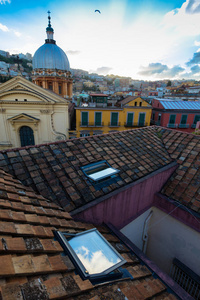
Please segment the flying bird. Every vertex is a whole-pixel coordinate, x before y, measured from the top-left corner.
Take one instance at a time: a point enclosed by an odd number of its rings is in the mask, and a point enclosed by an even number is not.
[[[96,9],[95,12],[97,12],[101,14],[100,10]]]

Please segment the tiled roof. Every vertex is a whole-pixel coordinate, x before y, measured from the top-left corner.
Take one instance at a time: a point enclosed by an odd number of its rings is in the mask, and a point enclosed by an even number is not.
[[[163,188],[162,193],[171,198],[180,202],[186,206],[200,213],[200,137],[193,134],[182,133],[177,131],[159,128],[161,138],[164,144],[172,159],[177,160],[179,166]]]
[[[94,227],[91,225],[73,221],[69,214],[53,203],[34,193],[32,189],[24,186],[10,175],[0,170],[0,281],[0,300],[29,300],[78,299],[88,299],[92,300],[109,299],[134,299],[145,299],[155,297],[154,299],[177,299],[173,295],[168,293],[165,285],[158,279],[154,278],[151,272],[146,266],[141,264],[137,257],[115,236],[111,233],[107,227],[102,226],[97,228],[104,236],[121,254],[125,258],[127,262],[122,268],[126,268],[133,277],[133,280],[117,280],[112,283],[94,285],[88,280],[83,281],[79,275],[75,272],[75,268],[70,259],[67,255],[63,255],[63,250],[59,243],[54,238],[52,230],[58,230],[75,233]]]
[[[122,106],[123,106],[130,102],[131,101],[132,101],[138,98],[142,98],[139,96],[129,96],[124,99],[117,102],[117,104],[122,104]]]
[[[75,139],[44,145],[40,145],[4,151],[0,152],[0,167],[15,176],[27,186],[31,186],[36,191],[49,199],[58,203],[63,207],[70,211],[102,196],[106,195],[115,190],[139,179],[161,168],[173,161],[170,157],[161,140],[157,135],[156,127],[148,127],[135,130],[126,131]],[[117,177],[106,181],[102,184],[92,184],[82,172],[81,167],[87,164],[105,160],[114,168],[120,170]]]

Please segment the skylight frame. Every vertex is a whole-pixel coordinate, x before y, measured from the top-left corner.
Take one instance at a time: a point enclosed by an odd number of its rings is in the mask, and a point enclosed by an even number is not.
[[[101,234],[96,228],[92,228],[94,229],[87,230],[80,233],[75,234],[67,233],[69,232],[54,231],[54,234],[56,238],[59,242],[64,250],[65,253],[69,256],[76,268],[79,274],[83,280],[89,279],[90,281],[94,280],[94,281],[102,278],[106,278],[110,276],[112,277],[116,276],[120,276],[110,273],[116,270],[124,264],[126,263],[126,261],[117,251]],[[120,261],[107,269],[101,272],[93,274],[89,274],[89,273],[84,265],[79,258],[74,250],[70,245],[68,240],[78,236],[86,234],[93,231],[95,231],[105,243],[114,253],[116,255],[117,255],[120,260]]]
[[[103,160],[98,162],[89,164],[81,167],[81,169],[85,175],[86,176],[88,177],[90,181],[94,182],[98,182],[104,179],[109,178],[114,176],[120,172],[121,171],[110,166],[110,164],[105,160]],[[89,171],[90,173],[92,169],[94,170],[99,167],[103,166],[104,165],[108,167],[100,171],[92,173],[93,174],[88,174]],[[106,170],[110,172],[106,174],[105,175]],[[96,177],[95,179],[95,175],[96,173]]]

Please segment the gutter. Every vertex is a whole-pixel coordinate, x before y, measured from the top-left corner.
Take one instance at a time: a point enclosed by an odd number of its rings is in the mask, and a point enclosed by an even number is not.
[[[155,276],[159,278],[179,299],[186,300],[193,300],[194,298],[192,297],[183,289],[168,275],[164,272],[152,261],[133,243],[124,235],[119,231],[111,224],[107,223],[108,228],[129,248],[139,259],[141,261],[149,268],[152,273],[152,276]]]

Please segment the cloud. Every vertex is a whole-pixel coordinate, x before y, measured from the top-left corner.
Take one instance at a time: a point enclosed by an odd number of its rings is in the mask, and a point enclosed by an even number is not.
[[[96,73],[100,75],[106,75],[113,69],[109,67],[100,67],[95,70],[90,70],[91,73]]]
[[[171,68],[170,68],[166,65],[164,65],[160,63],[151,63],[146,67],[140,67],[141,71],[138,72],[139,75],[146,76],[152,76],[158,78],[171,78],[175,77],[185,70],[185,69],[178,65],[176,65]]]
[[[0,23],[0,30],[5,31],[3,32],[8,32],[9,30],[7,26]]]
[[[105,256],[101,250],[95,251],[96,252],[91,252],[90,250],[83,246],[76,251],[78,257],[81,261],[89,273],[90,274],[100,273],[106,270],[112,266],[120,261],[120,259],[118,258],[114,261],[110,260]]]
[[[81,51],[77,50],[70,50],[66,51],[67,54],[72,55],[76,55],[80,54]]]
[[[186,13],[192,14],[199,13],[200,11],[200,1],[198,0],[189,0],[187,3],[186,10],[185,8]]]
[[[193,58],[189,60],[186,64],[188,66],[194,65],[195,64],[199,64],[200,62],[200,52],[197,52],[193,54]]]
[[[163,71],[168,69],[167,65],[164,65],[160,63],[151,63],[146,67],[141,67],[142,71],[139,71],[138,74],[140,75],[149,76],[147,75],[159,74],[163,72]]]
[[[193,75],[194,74],[200,73],[200,66],[198,65],[194,65],[196,66],[191,67],[191,69],[190,69]]]
[[[0,4],[12,3],[11,2],[10,0],[0,0]]]

